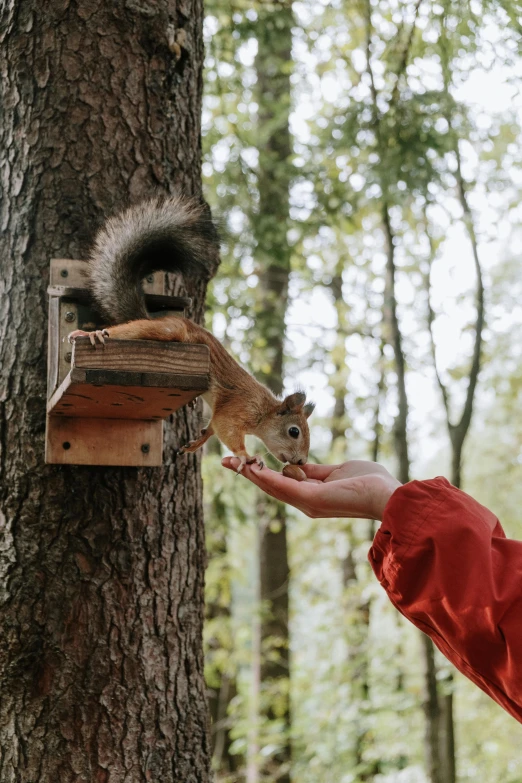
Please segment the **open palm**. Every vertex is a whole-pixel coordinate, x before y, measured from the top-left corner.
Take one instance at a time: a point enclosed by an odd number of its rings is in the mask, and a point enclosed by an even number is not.
[[[308,516],[314,518],[339,517],[351,517],[375,519],[381,520],[387,502],[393,493],[401,485],[381,464],[360,460],[352,460],[338,465],[324,465],[308,464],[301,467],[307,476],[307,480],[299,482],[267,468],[260,469],[257,465],[246,466],[242,474],[268,494],[299,509]],[[230,469],[237,470],[238,460],[232,457],[226,457],[221,464]]]

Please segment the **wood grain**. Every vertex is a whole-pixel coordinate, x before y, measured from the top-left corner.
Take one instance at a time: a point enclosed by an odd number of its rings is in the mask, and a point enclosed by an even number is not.
[[[163,426],[162,422],[116,419],[76,418],[49,416],[47,420],[46,447],[45,459],[47,463],[56,464],[123,466],[158,466],[162,465]]]
[[[96,385],[92,383],[92,373],[102,372],[102,377],[97,380],[110,381],[110,371],[94,371],[88,372],[75,371],[70,373],[49,401],[47,411],[50,416],[61,416],[91,418],[156,420],[166,418],[172,413],[198,396],[209,385],[206,376],[195,376],[196,381],[193,385],[200,388],[180,388],[186,382],[186,378],[175,376],[163,376],[145,377],[149,386],[139,382],[144,377],[131,373],[113,373],[116,377],[117,383],[103,383]]]
[[[111,340],[94,348],[88,338],[79,338],[72,348],[71,370],[48,401],[46,435],[46,462],[56,464],[141,466],[162,464],[162,420],[209,388],[209,351],[207,346],[151,341]],[[141,451],[145,439],[148,444],[146,454]]]
[[[144,373],[171,373],[190,376],[208,375],[210,365],[209,350],[207,346],[178,343],[142,340],[107,340],[105,345],[99,344],[94,349],[88,337],[77,339],[73,347],[72,368],[119,370]]]
[[[86,261],[75,259],[51,259],[50,266],[50,277],[49,282],[50,286],[65,286],[73,288],[86,289],[87,285],[87,265]],[[148,294],[164,295],[165,291],[165,278],[164,273],[158,272],[149,277],[143,281],[143,290]]]

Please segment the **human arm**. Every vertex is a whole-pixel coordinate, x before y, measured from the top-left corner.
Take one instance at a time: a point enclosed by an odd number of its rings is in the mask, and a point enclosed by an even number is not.
[[[398,610],[431,638],[444,655],[463,673],[522,723],[522,542],[507,539],[496,517],[477,502],[442,478],[421,482],[414,481],[402,486],[389,480],[385,469],[373,463],[353,461],[341,466],[303,466],[309,478],[307,482],[297,482],[267,470],[250,469],[245,475],[270,494],[297,507],[312,517],[346,516],[369,517],[383,520],[369,553],[370,563],[379,581]]]
[[[307,474],[307,481],[299,482],[267,468],[260,469],[258,465],[246,466],[242,474],[263,490],[274,497],[297,508],[312,518],[347,517],[381,519],[387,502],[393,493],[401,485],[381,464],[360,460],[353,460],[337,465],[321,465],[311,464],[303,465],[302,470]],[[223,466],[233,470],[237,469],[238,461],[230,456],[223,460]]]
[[[494,515],[467,494],[455,488],[446,479],[438,478],[431,481],[413,481],[397,490],[388,503],[369,554],[370,563],[378,579],[396,608],[430,637],[441,651],[456,667],[518,720],[522,723],[522,542],[506,538],[503,529]]]

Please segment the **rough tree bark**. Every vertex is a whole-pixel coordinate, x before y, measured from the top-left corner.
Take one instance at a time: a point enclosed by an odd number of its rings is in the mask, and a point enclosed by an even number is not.
[[[291,98],[292,40],[293,10],[290,3],[258,7],[256,72],[257,76],[256,95],[259,106],[258,124],[259,150],[258,184],[259,196],[259,209],[254,221],[256,245],[255,258],[259,273],[259,305],[256,312],[257,345],[253,349],[253,360],[257,377],[279,396],[283,390],[284,340],[291,252],[287,239],[292,148],[289,127]],[[265,497],[260,504],[262,511],[259,539],[260,552],[259,595],[262,608],[260,626],[260,707],[263,719],[258,725],[268,727],[267,743],[277,747],[260,771],[263,778],[289,783],[291,751],[289,735],[290,727],[288,594],[289,574],[285,506]],[[274,736],[269,727],[275,718],[282,728]]]
[[[1,158],[2,282],[0,288],[0,591],[0,783],[206,783],[209,779],[209,744],[202,655],[203,591],[205,552],[198,456],[173,459],[174,446],[196,433],[195,415],[183,408],[167,428],[164,468],[142,469],[44,466],[46,382],[47,282],[50,257],[84,258],[87,244],[103,217],[133,200],[177,187],[194,194],[200,193],[200,123],[202,51],[202,7],[199,0],[113,0],[47,0],[5,0],[0,17]],[[194,299],[192,317],[201,318],[205,286],[200,282],[187,290]]]
[[[243,778],[241,770],[243,759],[241,755],[231,753],[232,740],[231,731],[233,724],[229,711],[231,703],[237,694],[236,670],[232,624],[232,591],[228,545],[229,526],[228,521],[229,514],[220,490],[215,487],[206,518],[206,536],[208,560],[206,591],[206,649],[207,691],[211,720],[212,763],[218,778],[230,783],[236,783]],[[205,453],[222,457],[222,447],[217,438],[212,438],[206,446]],[[227,654],[225,663],[222,658],[223,649]]]

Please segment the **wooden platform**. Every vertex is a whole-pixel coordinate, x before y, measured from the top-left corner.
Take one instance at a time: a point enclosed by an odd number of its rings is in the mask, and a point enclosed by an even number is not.
[[[142,465],[162,465],[162,420],[209,388],[209,351],[207,346],[143,341],[110,340],[94,349],[87,337],[77,339],[72,351],[71,370],[48,402],[48,430],[46,462],[65,464]]]
[[[46,450],[45,461],[54,464],[131,466],[158,466],[162,464],[163,436],[163,419],[207,390],[209,386],[209,351],[207,346],[151,341],[107,339],[106,343],[93,347],[88,337],[78,338],[73,346],[66,341],[66,335],[75,328],[91,329],[103,326],[95,312],[83,282],[84,262],[54,259],[51,263],[49,326],[49,351]],[[191,300],[178,297],[166,297],[157,279],[148,283],[147,307],[155,309],[156,317],[166,313],[181,315]],[[69,285],[58,285],[61,279]]]

